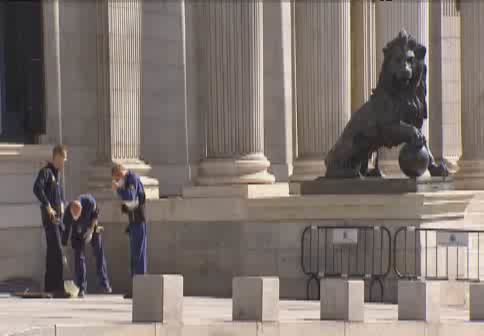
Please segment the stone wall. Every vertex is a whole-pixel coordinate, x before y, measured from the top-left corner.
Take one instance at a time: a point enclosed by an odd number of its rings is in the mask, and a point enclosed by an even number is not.
[[[192,41],[193,37],[192,4],[187,1],[143,1],[143,61],[142,126],[142,158],[152,166],[152,176],[159,180],[161,195],[170,195],[181,194],[181,187],[189,182],[193,170],[196,175],[196,165],[200,158],[201,143],[199,135],[200,123],[200,117],[196,113],[193,94],[195,82],[193,68],[193,64],[196,60],[196,41]]]
[[[45,37],[47,44],[46,56],[50,58],[46,69],[47,101],[47,117],[49,124],[44,142],[51,144],[62,142],[69,147],[69,156],[65,171],[66,181],[66,197],[71,198],[86,190],[87,182],[87,175],[84,169],[91,163],[95,156],[97,140],[96,108],[97,90],[96,63],[96,16],[95,1],[46,1],[44,5],[44,16],[43,20]],[[59,52],[54,52],[57,47]],[[61,130],[58,129],[61,122]]]
[[[430,225],[459,225],[457,212],[464,210],[466,201],[458,196],[449,203],[443,199],[437,200],[428,199],[422,203],[423,208],[407,209],[412,204],[420,204],[418,200],[406,195],[399,201],[381,197],[373,197],[353,203],[351,199],[329,196],[325,197],[293,197],[247,200],[241,199],[170,199],[150,202],[148,208],[149,219],[149,273],[179,273],[185,276],[185,295],[231,297],[231,277],[243,275],[276,275],[280,277],[281,298],[305,299],[307,279],[301,268],[301,238],[303,230],[309,225],[386,225],[393,234],[398,227],[428,223],[429,219],[423,219],[421,211],[432,213],[434,218]],[[101,208],[101,221],[106,227],[104,238],[109,270],[113,287],[118,293],[126,290],[130,284],[129,271],[129,252],[128,237],[123,233],[127,220],[120,215],[117,203],[102,203]],[[392,273],[385,283],[385,302],[396,302],[396,278]],[[90,257],[89,278],[91,289],[96,283],[93,261]],[[380,289],[376,285],[372,297],[380,300]],[[375,252],[377,259],[382,251],[377,247]],[[368,281],[366,287],[366,298],[368,299]],[[446,204],[444,213],[441,205]]]
[[[39,205],[33,193],[33,184],[39,170],[50,156],[51,146],[25,145],[11,145],[1,144],[0,149],[0,185],[2,185],[0,192],[0,282],[12,278],[26,278],[34,280],[38,285],[42,285],[45,261],[45,242],[40,215]]]

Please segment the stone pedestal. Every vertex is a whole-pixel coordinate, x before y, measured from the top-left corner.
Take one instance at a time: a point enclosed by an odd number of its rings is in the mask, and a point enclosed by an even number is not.
[[[180,275],[136,275],[133,279],[133,295],[132,322],[159,323],[181,323],[183,312],[183,277]]]
[[[337,279],[321,279],[320,284],[320,306],[321,304],[320,318],[322,320],[364,321],[364,282],[361,280],[353,280],[341,279]]]
[[[399,194],[421,192],[428,192],[449,191],[454,189],[453,179],[450,177],[444,178],[440,177],[412,179],[408,178],[386,178],[344,179],[333,179],[322,177],[314,181],[301,182],[298,187],[291,185],[291,194],[311,195],[334,194],[359,194],[363,195],[376,194]]]
[[[416,280],[400,280],[398,283],[398,320],[404,320],[438,322],[440,319],[440,284],[436,282]]]
[[[484,283],[473,283],[469,285],[469,319],[472,321],[484,321]]]
[[[234,321],[248,321],[271,322],[275,322],[279,320],[279,279],[274,277],[235,277],[232,283],[232,315]]]

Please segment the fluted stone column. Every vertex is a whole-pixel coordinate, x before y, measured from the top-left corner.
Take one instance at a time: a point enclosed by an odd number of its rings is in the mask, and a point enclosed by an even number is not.
[[[429,62],[432,66],[431,79],[432,84],[431,99],[432,104],[428,107],[432,112],[429,117],[429,121],[432,125],[430,130],[428,139],[432,149],[432,153],[435,159],[439,161],[443,159],[444,152],[443,148],[444,144],[443,133],[443,103],[442,96],[443,76],[442,65],[443,61],[442,56],[442,37],[443,9],[444,3],[441,1],[434,1],[430,4],[429,13],[431,24],[429,28],[430,52],[428,56]]]
[[[314,179],[325,174],[324,159],[327,153],[334,144],[348,121],[351,113],[350,42],[350,0],[345,0],[339,1],[296,1],[295,7],[296,53],[297,130],[297,158],[294,165],[294,172],[290,180],[295,182]]]
[[[482,56],[484,51],[484,27],[481,20],[484,16],[484,2],[478,1],[460,1],[461,15],[462,80],[462,154],[459,164],[459,170],[456,176],[456,184],[459,188],[466,189],[484,189],[484,101],[482,98],[484,94],[484,78],[480,74],[484,66],[484,60]]]
[[[352,103],[351,111],[353,112],[359,109],[369,98],[376,85],[376,59],[375,18],[375,4],[373,0],[351,0],[351,39],[352,43],[351,50],[352,56],[351,60],[352,64],[351,72],[352,96]]]
[[[292,85],[293,81],[292,72],[292,32],[291,1],[283,0],[264,1],[264,103],[265,153],[271,163],[271,172],[277,180],[287,182],[289,177],[292,173],[293,159],[293,98]]]
[[[416,38],[418,42],[424,45],[429,49],[429,0],[416,0],[412,1],[404,0],[395,0],[391,1],[376,1],[376,41],[377,73],[380,72],[383,61],[383,49],[388,42],[395,38],[400,31],[404,29],[409,33]],[[381,150],[380,165],[384,173],[388,175],[402,175],[398,165],[398,149],[387,150],[387,149]],[[427,76],[427,86],[428,90],[427,97],[427,103],[429,104],[430,83],[431,65],[429,64]],[[424,134],[428,137],[428,119],[424,124]],[[428,64],[428,54],[426,60]],[[429,114],[432,113],[429,109]]]
[[[431,79],[432,87],[429,108],[431,112],[429,117],[429,141],[434,157],[437,161],[444,161],[450,170],[455,172],[458,160],[461,154],[461,75],[461,56],[460,47],[461,34],[460,30],[461,20],[458,8],[458,0],[431,1],[430,10],[430,45],[429,64],[431,68]]]
[[[206,98],[206,159],[200,163],[198,182],[201,185],[249,184],[266,184],[274,182],[274,177],[266,171],[270,164],[264,154],[264,130],[263,51],[263,2],[255,0],[223,1],[209,0],[200,5],[200,37],[203,50],[203,61],[201,66],[203,87]]]
[[[100,197],[112,197],[110,171],[109,166],[114,162],[118,162],[141,175],[148,198],[158,198],[158,181],[144,176],[151,168],[140,159],[141,105],[141,80],[142,0],[100,0],[96,2],[97,60],[97,118],[98,136],[96,158],[89,181],[89,187]]]

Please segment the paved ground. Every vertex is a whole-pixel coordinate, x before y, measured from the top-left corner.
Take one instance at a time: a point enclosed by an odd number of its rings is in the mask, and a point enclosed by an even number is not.
[[[91,335],[95,334],[104,335],[135,335],[146,334],[136,331],[119,333],[114,331],[116,327],[120,328],[129,326],[131,319],[131,301],[115,295],[109,296],[89,296],[84,299],[56,300],[22,299],[0,296],[0,335]],[[231,299],[221,299],[186,297],[184,303],[184,324],[188,327],[219,325],[230,326],[219,332],[209,331],[201,333],[199,328],[191,333],[185,332],[178,332],[173,335],[245,335],[249,336],[251,332],[229,332],[231,323]],[[350,335],[343,322],[319,322],[319,303],[315,301],[281,301],[280,326],[285,325],[292,326],[302,323],[307,326],[313,324],[320,328],[336,327],[323,333],[326,335]],[[380,326],[381,335],[386,334],[394,336],[403,334],[386,331],[388,326],[398,325],[409,326],[403,322],[397,322],[397,305],[366,304],[365,310],[365,325],[376,325]],[[470,335],[476,336],[484,334],[484,324],[466,322],[469,312],[462,307],[444,307],[441,313],[443,324],[460,325],[467,325],[472,324],[480,332],[463,333],[459,332],[459,336]],[[108,328],[111,332],[104,331],[95,333],[87,331],[89,327],[101,327]],[[153,331],[146,335],[172,335],[167,332],[154,331],[157,327],[152,325]],[[266,335],[259,326],[255,326],[254,335]],[[48,328],[41,332],[35,332],[21,333],[33,328]],[[291,335],[282,331],[282,326],[276,333],[269,333],[273,335]],[[423,335],[447,335],[448,333],[431,334],[423,331]],[[303,332],[299,336],[312,335],[314,332]],[[414,335],[409,330],[402,335]],[[338,333],[339,323],[342,327],[342,333]],[[350,333],[356,335],[368,335],[365,333]],[[372,331],[371,335],[380,335],[380,331],[376,334]],[[70,328],[61,332],[63,327]],[[449,335],[456,335],[449,331]]]

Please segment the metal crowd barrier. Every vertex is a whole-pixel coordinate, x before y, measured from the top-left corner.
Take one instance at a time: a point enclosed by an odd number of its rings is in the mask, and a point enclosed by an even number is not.
[[[369,295],[371,300],[373,287],[377,282],[380,288],[382,301],[384,296],[384,278],[391,272],[391,247],[392,241],[390,232],[385,226],[318,226],[312,225],[305,228],[302,235],[301,248],[301,266],[304,273],[309,277],[306,288],[307,299],[310,299],[311,284],[316,281],[317,291],[317,298],[319,298],[320,286],[319,279],[324,278],[334,277],[349,278],[357,278],[370,281],[369,288]]]
[[[480,239],[484,237],[484,231],[478,230],[462,230],[429,228],[401,227],[395,232],[393,244],[393,265],[395,273],[399,278],[408,279],[443,280],[479,281],[480,269]]]

